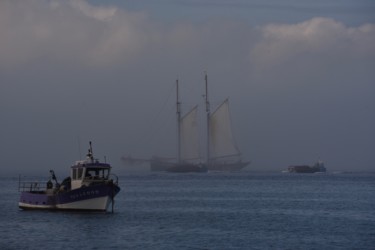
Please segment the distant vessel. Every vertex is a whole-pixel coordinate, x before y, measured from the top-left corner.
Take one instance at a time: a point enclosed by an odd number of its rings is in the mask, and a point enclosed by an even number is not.
[[[326,172],[326,169],[323,162],[321,161],[316,162],[313,166],[305,165],[301,165],[289,166],[288,168],[288,172],[293,173],[313,173],[322,172]]]
[[[131,164],[149,162],[151,171],[188,172],[206,172],[207,170],[216,171],[234,171],[239,170],[247,166],[250,162],[245,162],[241,160],[241,153],[236,144],[232,130],[229,108],[229,99],[224,100],[212,114],[210,111],[210,105],[208,97],[208,85],[207,74],[205,74],[205,93],[206,119],[205,138],[202,140],[198,125],[198,105],[193,108],[183,116],[181,118],[181,104],[179,100],[178,83],[178,79],[176,82],[176,93],[177,99],[176,103],[177,125],[177,159],[160,157],[155,156],[150,159],[137,159],[129,156],[121,158],[125,164]],[[206,148],[205,150],[201,150],[200,141],[204,141]],[[202,157],[201,151],[205,151],[207,156]]]
[[[34,182],[23,182],[19,181],[19,190],[21,194],[19,202],[19,208],[24,209],[70,210],[89,211],[107,211],[111,203],[113,212],[114,198],[120,190],[118,183],[118,179],[114,174],[115,180],[110,178],[111,166],[106,163],[102,163],[95,159],[93,155],[92,147],[90,141],[90,147],[86,159],[82,161],[77,161],[71,168],[71,173],[70,177],[65,178],[61,184],[57,180],[53,170],[50,170],[51,176],[50,180],[44,183]]]

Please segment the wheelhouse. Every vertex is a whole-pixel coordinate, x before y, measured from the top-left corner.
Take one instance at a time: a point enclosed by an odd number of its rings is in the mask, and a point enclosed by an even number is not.
[[[91,142],[90,143],[90,148],[86,160],[81,161],[77,161],[71,168],[71,190],[79,188],[83,186],[88,186],[104,182],[109,181],[110,177],[110,173],[111,167],[109,164],[100,162],[96,159],[94,159],[92,151]]]
[[[80,187],[84,185],[88,186],[99,182],[108,181],[109,179],[111,167],[109,164],[96,162],[94,163],[88,163],[90,164],[85,163],[81,164],[79,163],[71,167],[71,173],[72,189],[80,188]]]

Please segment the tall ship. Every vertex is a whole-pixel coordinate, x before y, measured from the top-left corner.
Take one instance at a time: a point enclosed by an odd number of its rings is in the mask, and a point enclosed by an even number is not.
[[[131,157],[122,157],[123,162],[129,164],[136,163],[149,162],[151,171],[189,172],[204,172],[208,170],[215,171],[237,171],[247,166],[250,162],[241,160],[241,153],[236,143],[233,135],[231,121],[229,105],[229,99],[224,100],[211,114],[210,108],[210,104],[208,96],[208,81],[207,74],[205,74],[205,109],[206,115],[204,133],[200,133],[198,113],[198,106],[194,107],[183,116],[181,116],[181,104],[179,99],[178,84],[178,79],[176,82],[176,93],[177,99],[176,103],[177,125],[177,160],[172,158],[154,157],[145,160],[139,159],[135,159]],[[201,143],[206,148],[202,149]]]
[[[99,162],[99,160],[94,158],[91,143],[86,159],[76,162],[71,167],[70,172],[70,176],[66,178],[60,183],[58,181],[53,170],[50,170],[51,178],[46,182],[37,182],[23,181],[19,180],[19,190],[21,193],[18,205],[22,209],[57,210],[80,211],[99,211],[106,212],[111,207],[112,213],[114,206],[114,197],[119,193],[120,189],[117,176],[111,173],[111,164]]]

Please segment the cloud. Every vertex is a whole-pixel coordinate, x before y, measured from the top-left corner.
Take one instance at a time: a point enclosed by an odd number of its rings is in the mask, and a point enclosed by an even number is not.
[[[271,24],[259,27],[256,33],[252,27],[240,23],[226,20],[212,20],[201,25],[178,22],[173,25],[165,25],[152,21],[144,12],[131,12],[112,6],[107,7],[90,5],[87,1],[59,1],[31,0],[20,4],[14,1],[0,1],[0,34],[2,38],[0,42],[0,66],[5,67],[38,61],[61,62],[69,64],[73,62],[81,65],[92,66],[106,66],[118,63],[132,62],[146,56],[157,56],[162,50],[167,58],[175,53],[179,54],[188,53],[186,57],[192,54],[196,55],[200,53],[219,56],[229,51],[233,54],[240,55],[246,50],[251,51],[250,60],[257,67],[265,67],[286,62],[292,58],[315,54],[319,56],[346,54],[357,58],[374,56],[375,24],[364,24],[358,27],[348,27],[341,23],[329,18],[314,18],[301,23],[293,24]]]
[[[104,65],[108,63],[115,63],[121,60],[130,60],[144,44],[144,30],[149,29],[145,26],[145,14],[137,12],[132,13],[112,7],[93,6],[84,1],[55,1],[33,0],[23,2],[9,1],[0,1],[0,52],[1,56],[0,66],[7,67],[14,65],[32,63],[36,61],[64,62],[69,64],[73,62],[85,65]]]
[[[67,3],[69,4],[75,9],[79,10],[80,11],[85,15],[88,17],[90,17],[103,21],[108,21],[115,16],[116,12],[118,9],[115,7],[95,7],[87,3],[86,1],[82,0],[71,0]],[[60,3],[58,2],[52,2],[51,4],[52,8],[59,8]]]
[[[322,18],[318,17],[301,23],[295,24],[271,24],[261,27],[261,38],[252,50],[251,56],[260,67],[278,65],[289,61],[293,58],[299,60],[308,58],[312,55],[317,58],[341,57],[345,55],[352,60],[360,60],[364,58],[375,58],[375,48],[373,45],[375,41],[375,24],[364,24],[358,27],[346,27],[344,24],[329,18]]]

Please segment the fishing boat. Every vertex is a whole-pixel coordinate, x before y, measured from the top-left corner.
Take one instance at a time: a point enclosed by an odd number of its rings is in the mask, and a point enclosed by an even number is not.
[[[24,182],[19,179],[19,190],[21,193],[19,203],[19,208],[24,209],[33,209],[81,211],[99,211],[106,212],[111,205],[113,213],[114,201],[114,197],[119,193],[120,189],[117,176],[111,173],[111,168],[110,164],[100,162],[93,155],[92,145],[90,141],[90,147],[86,159],[76,162],[71,167],[70,176],[66,178],[60,183],[58,181],[53,170],[50,170],[50,179],[46,182]]]

